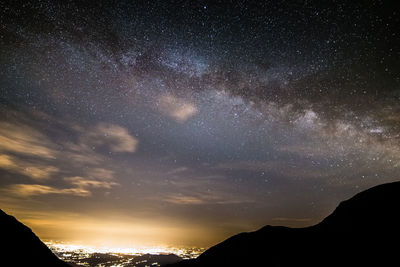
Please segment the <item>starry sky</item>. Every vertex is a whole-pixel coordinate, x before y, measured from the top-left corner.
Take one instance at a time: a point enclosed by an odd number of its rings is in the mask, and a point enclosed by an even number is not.
[[[0,1],[0,204],[2,209],[14,215],[33,229],[40,238],[112,245],[129,244],[155,244],[209,246],[239,232],[254,230],[266,224],[299,227],[317,223],[332,211],[339,202],[371,186],[400,179],[400,13],[390,1],[205,1],[84,1],[45,1]]]

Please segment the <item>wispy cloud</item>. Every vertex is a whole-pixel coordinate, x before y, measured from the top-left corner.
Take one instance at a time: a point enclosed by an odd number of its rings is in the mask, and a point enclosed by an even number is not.
[[[5,189],[5,191],[14,195],[25,197],[38,195],[49,194],[62,194],[80,196],[84,197],[92,195],[90,191],[84,188],[79,187],[73,188],[60,189],[50,186],[34,184],[14,184]]]
[[[103,160],[103,156],[101,154],[97,153],[86,144],[82,143],[79,143],[67,142],[63,145],[65,149],[63,153],[63,157],[65,157],[67,161],[68,161],[75,165],[99,165],[101,164]]]
[[[164,200],[167,202],[174,204],[183,205],[187,205],[187,204],[191,205],[196,204],[204,204],[205,202],[204,200],[198,197],[191,196],[177,195],[170,195]]]
[[[198,113],[197,107],[192,103],[182,98],[179,98],[170,94],[166,94],[161,96],[158,100],[158,108],[160,112],[172,118],[176,121],[182,123],[186,121]]]
[[[75,177],[68,177],[63,179],[73,187],[65,188],[59,188],[52,186],[48,185],[32,184],[16,184],[10,185],[6,188],[3,191],[12,195],[26,197],[31,196],[52,194],[56,194],[73,195],[77,196],[86,197],[91,196],[92,194],[91,188],[106,188],[108,189],[119,184],[114,182],[109,182],[86,179],[82,177],[77,176]]]
[[[4,169],[8,171],[25,175],[35,180],[44,180],[48,179],[52,175],[58,172],[59,170],[57,167],[40,164],[35,164],[29,163],[20,159],[4,154],[0,155],[0,168]]]
[[[107,148],[113,152],[125,152],[132,153],[136,151],[138,142],[125,128],[114,124],[100,123],[85,129],[82,125],[63,123],[68,129],[76,134],[76,140],[69,137],[58,140],[57,145],[50,137],[49,133],[43,131],[38,127],[25,123],[23,117],[18,116],[13,123],[0,122],[0,169],[13,173],[21,174],[38,183],[33,185],[28,182],[6,185],[1,191],[10,197],[33,196],[56,194],[90,197],[94,188],[110,189],[118,184],[114,179],[114,171],[109,168],[108,159],[99,150],[93,149],[93,145]]]
[[[64,178],[64,180],[75,186],[79,188],[85,188],[89,187],[100,188],[108,188],[108,189],[114,186],[118,185],[118,183],[112,182],[101,181],[89,179],[86,179],[82,177],[78,176],[74,177],[72,177]]]
[[[99,180],[112,180],[114,177],[114,171],[108,169],[102,168],[92,168],[86,171],[86,173],[87,177],[92,178]]]
[[[94,126],[86,128],[76,124],[70,128],[77,133],[78,137],[76,141],[67,141],[63,143],[64,150],[61,155],[66,158],[66,159],[76,165],[82,165],[103,166],[105,159],[104,155],[96,148],[103,148],[107,149],[111,152],[122,153],[134,153],[137,149],[139,141],[129,133],[127,129],[116,124],[100,123]],[[89,176],[107,177],[112,178],[112,173],[104,168],[93,167],[90,170]]]
[[[44,135],[40,132],[26,125],[14,124],[9,123],[5,122],[0,122],[0,151],[7,152],[16,153],[24,155],[40,157],[47,158],[55,158],[56,151],[54,150],[55,145]]]
[[[164,199],[166,202],[178,205],[190,205],[213,204],[219,204],[217,205],[232,204],[250,203],[255,202],[249,198],[245,198],[242,196],[236,196],[234,197],[230,195],[223,191],[218,190],[218,191],[213,192],[206,190],[202,192],[194,192],[178,193],[168,194]]]
[[[111,151],[116,152],[135,152],[137,148],[138,142],[136,138],[129,134],[128,130],[125,128],[115,124],[104,123],[100,123],[92,128],[86,133],[82,136],[82,140],[85,144],[93,146],[107,146]]]

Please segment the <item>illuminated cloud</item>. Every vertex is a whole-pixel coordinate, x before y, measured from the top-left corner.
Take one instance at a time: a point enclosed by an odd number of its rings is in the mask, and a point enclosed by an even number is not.
[[[96,146],[107,146],[111,151],[116,152],[135,152],[137,148],[138,143],[137,139],[130,135],[127,129],[118,125],[105,123],[100,123],[91,129],[86,135],[83,140],[87,145]]]
[[[206,189],[207,190],[201,190],[197,193],[193,192],[182,193],[172,194],[167,195],[164,199],[166,202],[177,205],[190,205],[213,204],[220,204],[218,205],[231,204],[251,203],[255,202],[249,198],[241,196],[235,196],[233,197],[223,190],[219,189],[213,191],[213,193]]]
[[[89,169],[86,173],[88,177],[93,178],[99,180],[109,180],[113,179],[114,171],[102,168],[91,168],[93,169]]]
[[[92,195],[90,194],[92,193],[88,190],[83,188],[76,188],[58,189],[54,187],[44,185],[32,184],[15,184],[10,186],[5,190],[8,192],[14,195],[25,197],[38,195],[51,194],[60,194],[80,196],[84,197]]]
[[[185,205],[201,204],[205,203],[204,200],[201,199],[197,197],[192,196],[176,195],[172,195],[168,197],[164,200],[172,204]]]
[[[77,177],[72,177],[64,178],[64,180],[75,186],[79,188],[85,188],[89,187],[98,188],[110,188],[113,186],[118,185],[117,183],[113,182],[109,182],[101,181],[86,179],[82,177],[76,176]]]
[[[176,121],[182,123],[186,121],[198,113],[198,109],[194,104],[189,102],[184,99],[176,97],[170,94],[168,94],[160,97],[157,104],[160,112],[172,118]]]
[[[108,182],[86,179],[78,176],[74,177],[63,178],[66,182],[73,186],[69,188],[57,188],[53,186],[46,185],[32,184],[13,184],[2,190],[13,195],[25,197],[28,196],[55,194],[73,195],[76,196],[87,197],[93,195],[89,188],[104,188],[109,189],[114,186],[119,185],[114,182]]]
[[[101,164],[101,163],[103,159],[100,154],[96,153],[86,144],[81,143],[77,144],[75,143],[69,142],[65,144],[64,143],[65,150],[63,153],[64,157],[69,161],[72,162],[77,165],[78,164],[85,164],[96,165]]]
[[[38,131],[28,126],[24,125],[13,124],[4,122],[0,122],[0,151],[3,151],[31,156],[36,156],[46,158],[55,158],[54,144],[48,140],[48,138]]]
[[[38,164],[31,164],[11,156],[3,154],[4,155],[0,155],[0,168],[13,172],[25,175],[35,180],[45,180],[55,173],[56,173],[60,170],[54,166],[50,166]]]

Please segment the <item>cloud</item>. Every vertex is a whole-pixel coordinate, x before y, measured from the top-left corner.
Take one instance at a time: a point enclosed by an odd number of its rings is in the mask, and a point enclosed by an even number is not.
[[[201,199],[197,197],[192,196],[176,195],[171,195],[166,198],[165,201],[174,204],[183,205],[190,204],[188,205],[198,204],[202,204],[206,203]]]
[[[93,169],[89,169],[86,173],[88,177],[93,178],[99,180],[111,180],[113,179],[114,171],[102,168],[91,168]]]
[[[73,162],[74,164],[95,165],[99,165],[103,161],[103,157],[98,153],[96,153],[86,144],[80,143],[78,144],[70,142],[66,142],[64,145],[65,150],[63,153],[64,157],[70,162]]]
[[[91,195],[91,192],[89,190],[82,188],[76,188],[58,189],[54,187],[50,186],[34,184],[13,184],[15,185],[10,185],[7,189],[8,192],[13,194],[16,195],[25,197],[38,195],[49,194],[61,194],[81,196],[85,197]]]
[[[213,204],[217,204],[221,205],[228,204],[233,204],[250,203],[254,202],[253,200],[239,196],[232,197],[225,192],[221,191],[211,192],[207,190],[206,191],[194,193],[183,193],[171,194],[167,195],[164,199],[166,202],[178,205],[190,205]]]
[[[73,187],[66,188],[58,188],[51,186],[47,185],[33,184],[14,184],[9,186],[2,191],[4,191],[15,195],[24,197],[40,195],[55,194],[72,195],[76,196],[87,197],[92,195],[92,192],[88,189],[93,188],[104,188],[109,189],[114,186],[119,185],[114,182],[109,182],[86,179],[82,177],[76,176],[74,177],[68,177],[63,179]]]
[[[106,159],[96,148],[105,148],[113,152],[125,152],[132,153],[136,151],[139,141],[134,137],[130,135],[127,129],[116,124],[100,123],[96,125],[88,128],[83,127],[77,123],[69,127],[78,134],[78,140],[74,142],[70,141],[63,143],[63,157],[77,165],[92,165],[99,166],[103,164]],[[90,176],[113,177],[111,172],[106,173],[106,170],[97,169],[96,173],[92,172],[96,169],[90,169],[89,177]]]
[[[109,189],[113,186],[118,185],[117,183],[113,182],[100,181],[96,180],[86,179],[82,177],[78,176],[74,176],[76,177],[72,177],[64,178],[64,180],[75,186],[79,188],[85,188],[89,187],[98,188],[105,188]]]
[[[106,148],[114,152],[136,152],[138,141],[130,135],[127,129],[114,124],[101,123],[85,129],[82,125],[61,120],[56,122],[66,126],[66,128],[76,134],[77,139],[71,140],[70,135],[59,139],[56,146],[51,140],[48,134],[52,133],[52,128],[47,132],[40,128],[40,124],[29,126],[25,122],[23,115],[19,114],[13,123],[0,122],[0,169],[13,173],[24,175],[38,184],[31,184],[24,182],[5,186],[1,191],[10,196],[32,196],[54,194],[81,196],[87,197],[92,195],[92,190],[100,188],[109,189],[119,184],[113,181],[115,172],[109,169],[109,160],[100,151],[93,148],[99,146]],[[51,184],[47,183],[52,176]],[[66,174],[71,177],[64,178]]]
[[[13,172],[25,175],[35,180],[45,180],[55,173],[56,173],[60,170],[53,166],[44,165],[40,164],[36,164],[34,165],[21,160],[11,156],[3,154],[4,155],[0,155],[0,168]]]
[[[55,158],[54,144],[48,140],[48,138],[38,131],[30,127],[25,125],[13,124],[5,122],[0,122],[0,151],[3,151],[21,154],[24,155],[34,156],[46,158]]]
[[[118,125],[106,123],[100,123],[94,127],[87,133],[85,135],[82,141],[86,143],[85,144],[93,146],[107,146],[111,151],[116,152],[135,152],[137,148],[138,143],[137,139],[130,135],[127,129]]]
[[[160,112],[172,118],[176,121],[182,123],[186,121],[198,113],[198,109],[194,104],[189,102],[184,99],[176,97],[170,94],[168,94],[160,97],[157,104]]]

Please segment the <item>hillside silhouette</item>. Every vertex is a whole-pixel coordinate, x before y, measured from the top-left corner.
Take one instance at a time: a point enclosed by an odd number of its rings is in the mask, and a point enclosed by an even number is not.
[[[11,216],[0,210],[0,234],[1,238],[0,240],[2,249],[1,250],[0,266],[29,266],[52,267],[68,267],[70,265],[57,258],[45,244],[26,226]]]
[[[336,208],[334,212],[317,225],[304,228],[291,228],[279,226],[266,226],[254,232],[238,234],[212,247],[195,259],[183,261],[167,266],[171,267],[236,266],[334,266],[398,266],[400,261],[398,255],[398,250],[400,239],[400,181],[377,186],[362,192],[343,202]]]

